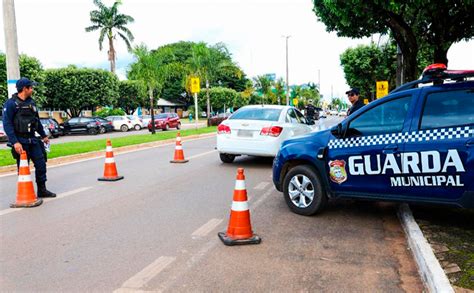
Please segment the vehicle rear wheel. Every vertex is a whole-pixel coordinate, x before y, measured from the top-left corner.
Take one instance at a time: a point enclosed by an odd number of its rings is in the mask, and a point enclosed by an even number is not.
[[[99,133],[102,134],[106,133],[106,131],[105,127],[101,126],[99,130]]]
[[[170,127],[169,128],[169,124],[166,124],[164,129],[162,130],[168,131]]]
[[[141,130],[141,126],[137,124],[134,126],[135,131],[136,130],[137,131]]]
[[[178,123],[176,127],[179,131],[181,128],[181,123]]]
[[[123,132],[127,132],[129,129],[127,125],[122,125],[120,128],[121,131]]]
[[[301,165],[293,168],[286,174],[283,184],[283,191],[286,203],[293,212],[298,214],[308,216],[313,215],[323,210],[327,202],[327,196],[325,191],[322,186],[321,181],[317,173],[309,166],[305,165]]]
[[[88,130],[88,134],[93,135],[97,135],[98,133],[97,129],[93,128],[91,128]]]
[[[223,163],[232,163],[234,160],[236,156],[235,155],[220,153],[220,158]]]

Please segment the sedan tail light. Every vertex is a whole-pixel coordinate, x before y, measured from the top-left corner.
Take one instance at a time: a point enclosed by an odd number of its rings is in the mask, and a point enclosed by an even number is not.
[[[110,125],[112,125],[112,122],[110,121],[107,123]]]
[[[283,129],[282,127],[278,126],[271,126],[269,127],[265,127],[261,129],[260,135],[265,136],[267,136],[278,137],[281,133]]]
[[[218,134],[230,134],[231,132],[231,130],[229,126],[223,124],[219,124],[218,127]]]
[[[96,125],[100,125],[100,122],[98,121],[96,121]]]

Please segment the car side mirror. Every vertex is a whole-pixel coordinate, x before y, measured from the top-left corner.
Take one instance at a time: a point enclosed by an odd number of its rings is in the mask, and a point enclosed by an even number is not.
[[[331,128],[331,132],[334,136],[338,138],[342,138],[344,135],[345,130],[344,129],[345,127],[341,124],[343,123],[340,123],[335,126]]]

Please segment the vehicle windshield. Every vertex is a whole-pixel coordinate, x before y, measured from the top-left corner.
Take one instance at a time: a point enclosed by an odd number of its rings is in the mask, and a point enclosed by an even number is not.
[[[268,108],[242,108],[235,112],[229,119],[252,120],[277,121],[278,121],[281,113],[282,109]]]
[[[159,114],[155,116],[155,119],[162,119],[167,118],[167,114]]]

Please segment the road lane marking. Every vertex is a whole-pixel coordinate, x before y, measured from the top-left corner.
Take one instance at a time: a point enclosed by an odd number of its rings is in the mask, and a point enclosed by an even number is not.
[[[169,142],[171,143],[167,143],[154,146],[148,146],[132,150],[120,152],[121,151],[114,152],[114,157],[121,155],[142,151],[149,150],[155,148],[167,147],[168,146],[175,145],[175,142]],[[48,169],[49,169],[66,166],[74,164],[79,163],[85,162],[93,160],[102,159],[105,157],[103,156],[98,156],[96,157],[83,159],[75,161],[64,163],[59,164],[57,165],[49,166]],[[184,140],[184,143],[192,142],[194,141],[215,138],[214,136],[208,136],[206,137],[205,137],[189,139]],[[12,172],[3,174],[0,174],[0,178],[16,175],[18,175],[16,171]],[[196,155],[196,157],[197,157],[201,155]],[[34,169],[30,168],[30,171]],[[82,153],[85,154],[87,153]]]
[[[77,189],[58,194],[56,198],[44,198],[43,201],[45,203],[54,200],[62,198],[69,196],[88,190],[92,188],[93,187],[82,187]],[[10,209],[5,209],[0,211],[0,216],[20,211],[26,209],[24,208],[8,208]]]
[[[138,290],[145,286],[149,281],[155,277],[176,259],[175,257],[161,256],[152,263],[146,267],[141,271],[129,279],[125,282],[123,284],[120,288],[113,292],[122,292],[128,289]]]
[[[211,150],[213,151],[210,151],[202,153],[188,157],[187,156],[188,161],[189,159],[193,159],[204,156],[214,153],[218,152],[215,150]]]
[[[261,182],[256,186],[253,188],[256,190],[263,190],[271,183],[267,182]]]
[[[217,226],[223,222],[223,219],[219,219],[213,218],[192,233],[192,235],[193,239],[199,237],[204,237],[217,227]]]

